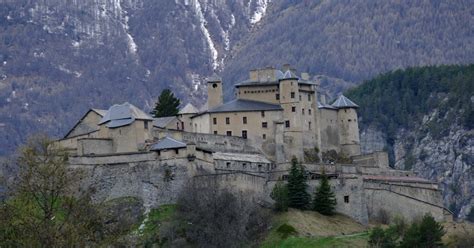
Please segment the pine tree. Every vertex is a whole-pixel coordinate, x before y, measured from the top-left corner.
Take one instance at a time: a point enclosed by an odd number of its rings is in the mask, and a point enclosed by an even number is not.
[[[418,223],[413,223],[406,233],[400,245],[401,248],[422,247],[443,247],[442,240],[441,242],[442,237],[445,233],[443,226],[439,223],[435,221],[433,217],[429,215],[425,215],[422,220]]]
[[[334,213],[335,206],[337,202],[336,201],[334,192],[331,191],[331,187],[330,187],[328,178],[325,173],[323,170],[323,172],[321,182],[319,187],[317,188],[314,200],[313,201],[313,210],[314,210],[324,215],[333,215]]]
[[[288,209],[288,187],[282,181],[278,181],[275,185],[273,189],[271,194],[271,198],[275,201],[274,206],[274,210],[280,212],[289,210]]]
[[[179,110],[178,108],[180,104],[180,100],[174,96],[173,91],[172,93],[170,89],[166,89],[161,92],[161,93],[158,99],[152,112],[151,113],[155,118],[169,116],[173,116],[178,114]]]
[[[296,158],[292,158],[292,165],[288,179],[288,193],[289,207],[300,209],[307,209],[310,202],[310,196],[307,192],[307,185],[305,171],[304,167],[300,164]]]

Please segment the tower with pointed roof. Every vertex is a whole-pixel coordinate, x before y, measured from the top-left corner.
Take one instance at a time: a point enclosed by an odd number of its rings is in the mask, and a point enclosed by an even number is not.
[[[343,95],[340,95],[336,100],[331,106],[337,109],[338,123],[339,143],[341,151],[344,155],[349,156],[360,155],[360,143],[358,122],[357,111],[358,105]]]

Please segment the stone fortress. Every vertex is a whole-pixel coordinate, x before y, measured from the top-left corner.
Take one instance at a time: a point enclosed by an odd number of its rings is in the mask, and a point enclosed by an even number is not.
[[[263,202],[271,202],[269,195],[277,180],[286,180],[293,156],[302,162],[308,172],[309,192],[314,192],[323,171],[328,175],[337,199],[336,211],[347,215],[364,224],[385,214],[391,217],[401,216],[410,219],[429,213],[439,220],[451,220],[451,213],[443,207],[441,193],[436,183],[417,177],[412,172],[396,170],[389,167],[387,153],[381,152],[361,155],[357,111],[358,105],[341,94],[331,105],[326,102],[325,95],[306,72],[297,77],[296,71],[285,64],[282,70],[271,68],[251,70],[248,79],[235,85],[236,100],[223,103],[223,82],[216,74],[207,79],[208,100],[205,109],[200,111],[189,103],[176,116],[153,118],[130,103],[114,105],[107,110],[90,109],[62,139],[56,143],[70,151],[70,167],[83,169],[86,173],[82,180],[82,184],[96,187],[95,199],[99,201],[128,196],[140,197],[147,208],[174,202],[184,184],[192,177],[201,177],[205,180],[217,179],[223,185],[236,190],[251,191],[259,195]]]

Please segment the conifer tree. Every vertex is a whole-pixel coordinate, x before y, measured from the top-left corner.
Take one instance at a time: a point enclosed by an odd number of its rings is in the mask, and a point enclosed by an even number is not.
[[[282,181],[278,181],[275,185],[273,189],[271,194],[271,198],[275,201],[274,206],[274,210],[280,212],[287,211],[288,209],[288,187]]]
[[[422,247],[442,247],[442,237],[445,233],[443,226],[439,223],[435,221],[433,217],[429,215],[425,215],[420,223],[413,223],[406,233],[400,245],[401,248]]]
[[[289,207],[300,209],[307,209],[310,202],[310,196],[307,191],[306,173],[304,167],[300,164],[296,158],[292,158],[292,165],[288,179],[288,193]]]
[[[333,193],[329,184],[329,180],[324,171],[323,170],[321,182],[318,188],[317,188],[315,196],[313,202],[313,210],[314,210],[324,215],[333,215],[334,213],[335,206],[337,202],[336,201],[334,191]]]
[[[164,89],[161,93],[158,99],[152,112],[151,113],[155,118],[169,116],[173,116],[178,114],[179,110],[178,108],[180,104],[180,100],[176,97],[174,95],[172,91],[168,89]]]

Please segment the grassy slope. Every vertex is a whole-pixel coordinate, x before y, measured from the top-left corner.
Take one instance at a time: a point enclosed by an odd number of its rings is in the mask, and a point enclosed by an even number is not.
[[[348,217],[341,215],[337,215],[329,217],[310,211],[302,211],[291,209],[287,212],[275,216],[273,222],[273,227],[261,246],[262,248],[279,247],[356,247],[367,247],[367,237],[366,228]],[[277,230],[282,224],[287,224],[295,228],[297,234],[284,239]]]

